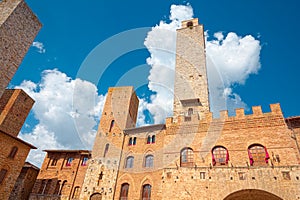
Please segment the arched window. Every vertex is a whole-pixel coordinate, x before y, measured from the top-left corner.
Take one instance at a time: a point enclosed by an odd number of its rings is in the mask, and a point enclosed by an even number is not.
[[[147,144],[154,144],[156,140],[156,136],[154,135],[150,136],[152,135],[148,135],[147,138]]]
[[[72,198],[77,199],[79,199],[80,193],[80,187],[78,186],[77,185],[74,189],[73,195]]]
[[[18,147],[14,146],[15,147],[12,147],[11,151],[8,157],[12,159],[14,158],[18,150]]]
[[[128,198],[129,184],[128,183],[124,183],[121,185],[120,196],[120,200],[127,200]]]
[[[266,148],[262,145],[258,144],[252,144],[254,145],[250,145],[248,149],[248,154],[251,166],[259,166],[266,165],[268,163],[269,155]]]
[[[151,198],[151,185],[149,184],[145,184],[147,185],[143,185],[142,192],[142,200],[150,200]]]
[[[144,167],[148,168],[152,168],[153,166],[153,157],[154,159],[153,155],[147,155],[145,158],[145,160]]]
[[[151,142],[151,138],[150,134],[147,138],[147,144],[150,144]]]
[[[193,113],[193,108],[189,108],[188,111],[188,116],[191,116]]]
[[[224,165],[228,164],[229,159],[229,155],[228,151],[225,147],[221,146],[217,146],[212,149],[212,162],[214,166],[217,165]]]
[[[103,156],[105,158],[108,152],[109,148],[109,144],[107,143],[105,146],[105,148]]]
[[[194,22],[191,21],[187,22],[187,27],[191,27],[189,28],[193,27],[193,23]]]
[[[137,141],[136,137],[130,137],[129,140],[128,144],[129,146],[136,145],[136,139]]]
[[[64,180],[61,186],[60,190],[59,195],[61,195],[65,193],[65,190],[67,182],[68,181]]]
[[[110,126],[109,131],[110,133],[114,125],[115,121],[116,120],[112,120]]]
[[[156,136],[154,134],[152,137],[152,143],[155,143],[156,140]]]
[[[180,160],[181,166],[185,167],[189,167],[193,166],[194,162],[193,164],[194,159],[193,154],[193,150],[190,148],[185,148],[181,151],[181,155]]]
[[[134,158],[133,156],[128,156],[130,157],[127,157],[126,161],[125,168],[133,168]]]

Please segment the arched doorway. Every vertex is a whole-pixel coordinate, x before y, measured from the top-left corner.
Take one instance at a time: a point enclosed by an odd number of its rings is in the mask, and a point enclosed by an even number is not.
[[[90,200],[102,200],[102,195],[99,193],[95,193],[90,196]]]
[[[242,190],[232,193],[223,199],[226,200],[241,200],[239,199],[248,200],[283,200],[283,199],[273,194],[262,190],[250,189],[245,189],[247,190]]]

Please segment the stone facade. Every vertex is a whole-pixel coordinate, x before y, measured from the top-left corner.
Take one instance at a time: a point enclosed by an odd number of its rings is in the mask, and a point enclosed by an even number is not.
[[[89,162],[88,168],[83,186],[84,189],[81,193],[81,199],[89,199],[91,196],[100,194],[105,194],[107,199],[112,199],[114,198],[116,183],[119,172],[120,165],[122,165],[120,162],[123,151],[122,151],[124,144],[124,137],[123,130],[127,128],[134,128],[136,123],[138,106],[138,99],[132,87],[120,87],[116,88],[109,88],[102,114],[92,153],[92,158]]]
[[[293,120],[292,130],[284,118],[279,104],[270,104],[270,112],[264,114],[260,106],[252,107],[252,114],[246,116],[243,109],[236,109],[236,116],[229,116],[227,111],[220,111],[220,117],[215,119],[209,110],[208,91],[206,68],[205,48],[203,32],[203,26],[198,24],[197,18],[182,22],[182,28],[177,31],[176,69],[174,103],[174,112],[173,117],[167,118],[165,124],[161,124],[143,127],[125,126],[116,126],[111,131],[111,121],[121,113],[126,114],[131,104],[126,94],[122,102],[122,94],[112,98],[111,92],[115,89],[110,87],[94,145],[93,154],[85,179],[81,199],[130,199],[134,200],[143,199],[202,199],[209,200],[264,199],[276,200],[282,199],[289,200],[300,199],[300,158],[297,134],[300,129]],[[113,104],[123,105],[121,109],[110,113]],[[126,120],[125,116],[120,119]]]
[[[0,59],[0,97],[7,86],[20,65],[23,58],[27,51],[31,45],[41,26],[41,24],[24,1],[22,0],[2,0],[0,3],[0,50],[1,54]]]
[[[0,139],[0,145],[1,149],[0,154],[0,199],[4,200],[8,199],[18,177],[21,171],[30,150],[35,147],[23,141],[17,137],[22,126],[34,102],[25,92],[19,89],[15,90],[5,90],[5,89],[18,68],[33,40],[41,27],[41,25],[37,18],[23,0],[2,0],[0,3],[0,50],[1,54],[0,59]],[[24,189],[24,196],[29,190],[29,184]],[[13,191],[12,195],[16,195],[18,187]]]
[[[22,200],[26,200],[28,199],[35,182],[36,179],[40,169],[30,163],[26,162],[22,169],[20,175],[19,175],[14,187],[14,188],[10,195],[9,200],[17,200],[15,199]]]
[[[220,118],[214,118],[209,109],[208,91],[203,26],[198,24],[197,18],[182,22],[182,27],[178,32],[177,44],[174,110],[173,117],[167,118],[165,124],[160,124],[141,127],[135,127],[139,101],[132,87],[125,87],[109,88],[95,140],[91,158],[88,162],[88,167],[85,174],[81,174],[84,179],[79,199],[87,200],[104,199],[135,200],[187,199],[220,200],[254,199],[259,200],[291,200],[300,199],[300,156],[299,149],[300,117],[284,119],[281,109],[280,104],[270,104],[270,112],[263,113],[260,106],[252,106],[252,114],[245,115],[244,109],[236,109],[235,116],[228,116],[228,111],[220,111]],[[42,179],[52,179],[58,176],[49,171],[45,170],[40,172]],[[43,168],[49,166],[49,160],[45,159]],[[72,199],[67,194],[63,199]]]
[[[87,150],[44,150],[48,153],[45,158],[29,199],[40,199],[38,200],[47,199],[79,199],[79,195],[81,191],[84,178],[86,173],[87,167],[87,161],[91,156],[91,152]]]
[[[20,89],[6,89],[0,99],[0,130],[1,130],[7,133],[11,134],[16,137],[21,129],[34,103],[34,100],[22,90]]]
[[[208,89],[206,64],[205,47],[204,30],[203,25],[199,25],[197,17],[196,19],[185,21],[182,22],[182,28],[177,30],[176,55],[175,80],[174,85],[174,105],[173,112],[175,117],[182,115],[186,116],[188,118],[193,113],[197,113],[199,118],[203,117],[205,113],[209,111]]]

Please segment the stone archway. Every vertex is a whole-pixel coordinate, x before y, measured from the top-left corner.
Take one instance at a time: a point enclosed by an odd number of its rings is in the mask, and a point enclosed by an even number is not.
[[[90,200],[102,200],[102,195],[99,193],[95,193],[90,196]]]
[[[232,193],[223,199],[226,200],[241,200],[239,199],[248,200],[283,200],[283,199],[273,194],[262,190],[252,189],[247,189],[243,190],[237,191],[233,193]]]

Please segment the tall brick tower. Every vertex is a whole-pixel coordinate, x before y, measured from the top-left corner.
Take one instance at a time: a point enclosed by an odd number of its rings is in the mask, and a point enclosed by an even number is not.
[[[116,181],[119,169],[121,155],[124,142],[124,137],[123,130],[129,128],[134,128],[136,123],[138,107],[139,101],[132,87],[118,87],[114,88],[109,88],[102,114],[102,115],[95,140],[92,152],[92,158],[89,162],[88,168],[83,185],[81,195],[81,199],[86,199],[93,198],[97,199],[97,195],[104,199],[113,199],[113,195],[115,190]]]
[[[41,27],[41,24],[38,19],[26,4],[23,0],[4,0],[0,2],[0,78],[0,96],[3,94],[4,90],[7,86],[18,68],[27,51],[31,45],[34,39]]]
[[[209,112],[209,97],[207,75],[206,64],[205,47],[205,43],[203,25],[200,25],[197,18],[189,20],[182,22],[182,28],[177,30],[177,37],[175,77],[174,94],[174,103],[173,112],[175,117],[181,115],[189,116],[192,114],[198,114],[199,118],[203,117],[205,113]]]

